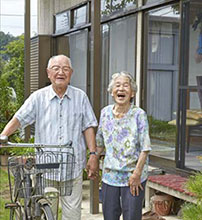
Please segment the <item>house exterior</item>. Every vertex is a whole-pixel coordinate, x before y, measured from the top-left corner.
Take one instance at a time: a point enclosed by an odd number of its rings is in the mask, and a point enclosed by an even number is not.
[[[202,170],[202,93],[202,79],[202,0],[71,0],[45,0],[38,2],[38,35],[31,39],[30,54],[30,75],[27,80],[30,84],[29,93],[49,83],[45,71],[46,65],[50,56],[58,54],[66,54],[71,58],[74,71],[71,84],[84,90],[88,95],[98,118],[101,107],[113,102],[107,92],[107,88],[111,75],[116,72],[124,70],[129,72],[135,77],[138,87],[135,104],[141,107],[147,112],[150,125],[152,148],[150,159],[152,164],[177,170],[192,171]]]

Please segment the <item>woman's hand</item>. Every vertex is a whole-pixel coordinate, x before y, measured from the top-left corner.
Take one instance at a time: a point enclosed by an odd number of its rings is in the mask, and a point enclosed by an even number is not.
[[[136,173],[135,170],[131,176],[130,176],[128,184],[130,188],[130,191],[133,196],[139,196],[139,190],[143,190],[143,188],[141,184],[141,175]]]

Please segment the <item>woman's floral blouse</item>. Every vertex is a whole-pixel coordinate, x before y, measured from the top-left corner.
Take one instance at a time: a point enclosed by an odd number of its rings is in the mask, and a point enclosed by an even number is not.
[[[114,105],[109,105],[102,109],[100,119],[98,130],[96,136],[97,147],[106,147],[106,152],[104,161],[103,170],[102,181],[109,185],[118,186],[128,186],[128,181],[130,176],[134,170],[136,166],[137,161],[141,151],[150,151],[151,149],[150,145],[149,130],[147,118],[146,113],[140,108],[132,104],[130,108],[123,118],[118,119],[114,118],[112,111]],[[141,182],[145,181],[147,179],[148,171],[148,160],[147,160],[142,171]]]

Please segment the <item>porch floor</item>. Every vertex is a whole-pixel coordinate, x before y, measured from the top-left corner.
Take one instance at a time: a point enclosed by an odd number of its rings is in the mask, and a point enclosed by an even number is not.
[[[196,145],[192,145],[191,144],[189,153],[186,152],[185,155],[185,166],[188,168],[200,171],[202,170],[202,146],[198,145],[200,144],[194,144]],[[164,158],[170,160],[175,161],[175,147],[174,145],[172,146],[165,142],[159,141],[155,141],[155,143],[152,143],[152,150],[150,154],[156,156]]]
[[[99,213],[97,214],[90,214],[90,182],[89,180],[85,180],[83,183],[83,192],[82,209],[81,220],[104,220],[102,213],[102,206],[100,202],[99,206]],[[182,220],[176,216],[172,215],[168,215],[170,216],[162,216],[167,220]],[[144,213],[148,210],[144,209],[143,208],[143,213]],[[122,220],[122,216],[121,219],[119,220]]]

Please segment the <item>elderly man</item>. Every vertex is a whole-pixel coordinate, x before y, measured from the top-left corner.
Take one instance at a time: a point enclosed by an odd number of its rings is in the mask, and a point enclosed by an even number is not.
[[[25,127],[35,122],[35,142],[45,144],[55,144],[60,145],[65,144],[70,140],[72,141],[76,160],[73,184],[72,196],[61,197],[62,207],[62,219],[80,220],[81,216],[82,186],[82,172],[86,162],[86,153],[85,140],[90,151],[90,156],[87,164],[88,178],[95,179],[98,167],[98,161],[95,152],[96,148],[95,143],[95,138],[94,129],[97,125],[97,121],[87,96],[82,90],[69,85],[72,73],[73,72],[70,59],[63,55],[57,55],[50,58],[47,68],[48,77],[51,81],[51,85],[38,90],[32,94],[30,96],[16,113],[9,123],[6,126],[1,134],[8,136],[12,134],[20,127]]]

